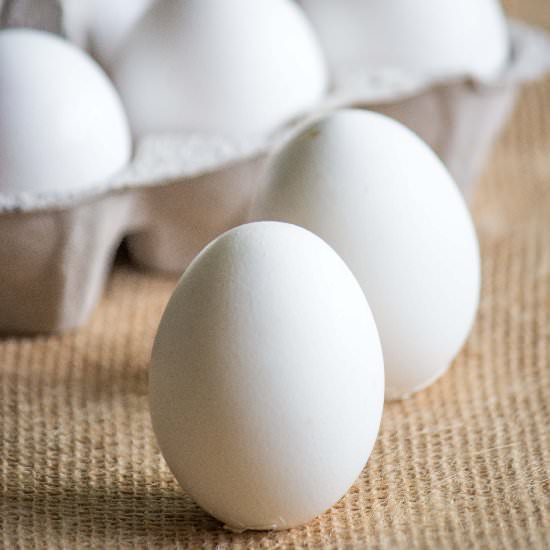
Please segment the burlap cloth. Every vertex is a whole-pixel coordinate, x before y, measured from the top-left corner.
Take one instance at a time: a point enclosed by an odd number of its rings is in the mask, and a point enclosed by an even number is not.
[[[484,285],[478,322],[468,344],[449,372],[435,385],[410,400],[386,406],[379,441],[365,471],[347,496],[325,515],[306,526],[286,532],[230,534],[204,513],[180,490],[160,456],[151,430],[147,400],[147,371],[150,349],[157,323],[175,282],[122,264],[117,267],[105,297],[91,322],[84,329],[64,336],[0,340],[0,480],[0,544],[6,548],[228,547],[245,548],[335,547],[342,548],[550,548],[550,85],[549,81],[526,88],[515,117],[497,146],[477,193],[474,210],[482,242]],[[509,13],[550,28],[549,0],[508,1]]]

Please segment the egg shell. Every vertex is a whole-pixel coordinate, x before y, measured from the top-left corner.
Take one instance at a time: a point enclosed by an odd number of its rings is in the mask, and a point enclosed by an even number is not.
[[[108,67],[112,61],[118,49],[141,17],[152,4],[154,0],[95,0],[90,29],[90,49],[93,54],[104,66]]]
[[[239,138],[256,134],[266,134],[311,108],[322,98],[328,83],[324,59],[315,35],[299,6],[288,0],[272,0],[268,2],[253,0],[174,0],[155,4],[142,18],[120,48],[110,69],[127,107],[134,132],[139,136],[172,131],[193,131]]]
[[[13,195],[34,191],[72,191],[102,182],[123,167],[129,161],[131,150],[131,137],[125,113],[116,91],[99,66],[83,52],[54,35],[34,30],[15,29],[0,31],[0,192]]]
[[[109,66],[118,48],[139,19],[155,0],[63,0],[64,5],[65,23],[66,32],[70,39],[83,48],[87,49],[105,67]]]
[[[498,0],[423,0],[419,2],[407,0],[298,0],[310,17],[321,39],[332,71],[336,74],[359,68],[367,72],[376,72],[390,69],[440,79],[454,77],[472,77],[482,80],[493,80],[503,68],[509,55],[509,38],[504,14]]]
[[[379,426],[383,403],[383,359],[375,324],[361,289],[346,265],[326,243],[308,231],[286,223],[253,223],[230,230],[207,246],[184,273],[163,315],[154,346],[150,376],[150,403],[154,429],[165,459],[183,488],[207,511],[233,529],[284,529],[305,523],[334,504],[345,493],[363,469],[374,444]]]
[[[62,24],[64,33],[70,41],[80,48],[85,49],[89,47],[89,37],[90,23],[92,16],[93,0],[58,0],[62,10]]]
[[[334,248],[349,266],[364,290],[375,318],[384,350],[386,377],[386,394],[389,399],[405,397],[427,386],[445,371],[462,346],[471,328],[478,306],[480,286],[480,263],[478,242],[474,226],[463,198],[440,160],[415,134],[390,118],[366,111],[342,110],[315,122],[284,146],[273,162],[264,192],[260,193],[252,214],[253,219],[286,221],[302,226],[316,233]]]

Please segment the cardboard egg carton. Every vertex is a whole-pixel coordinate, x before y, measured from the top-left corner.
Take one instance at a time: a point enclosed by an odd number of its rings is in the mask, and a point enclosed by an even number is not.
[[[372,109],[398,119],[422,137],[439,155],[467,196],[490,147],[513,107],[520,85],[550,72],[550,41],[546,35],[528,26],[511,22],[512,53],[508,65],[497,80],[489,85],[468,81],[423,81],[398,74],[362,74],[360,69],[341,82],[337,82],[324,102],[270,136],[237,142],[218,137],[189,134],[149,136],[137,144],[131,165],[109,180],[73,193],[28,193],[11,196],[0,193],[0,260],[1,270],[0,301],[0,333],[35,333],[68,330],[85,322],[100,298],[116,251],[124,238],[133,261],[150,269],[181,273],[200,249],[215,237],[231,227],[247,222],[255,195],[265,182],[265,167],[273,151],[302,124],[332,109],[351,106]]]

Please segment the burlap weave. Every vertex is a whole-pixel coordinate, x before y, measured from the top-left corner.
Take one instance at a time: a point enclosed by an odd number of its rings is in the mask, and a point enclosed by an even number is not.
[[[147,399],[147,362],[157,323],[176,280],[141,272],[123,264],[117,268],[100,308],[85,329],[60,337],[0,340],[0,545],[4,548],[322,548],[550,548],[550,82],[526,88],[513,121],[498,144],[479,189],[474,208],[482,243],[484,286],[478,322],[466,348],[443,379],[408,401],[386,405],[380,437],[367,467],[350,493],[327,514],[306,526],[286,532],[230,534],[199,508],[179,489],[158,452],[150,426]],[[550,28],[549,0],[515,0],[506,3],[510,13]]]

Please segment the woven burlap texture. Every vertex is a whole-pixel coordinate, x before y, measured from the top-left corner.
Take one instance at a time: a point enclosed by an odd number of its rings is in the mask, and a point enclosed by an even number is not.
[[[478,322],[463,352],[443,379],[410,400],[386,405],[380,436],[368,465],[353,488],[331,511],[306,526],[285,532],[230,534],[180,490],[159,454],[151,429],[147,399],[147,372],[151,343],[162,311],[176,281],[121,265],[115,271],[106,296],[91,322],[83,330],[62,336],[0,340],[0,543],[3,548],[404,548],[550,548],[550,80],[525,89],[515,117],[495,149],[475,199],[474,210],[482,245],[484,284]],[[550,28],[550,11],[546,0],[514,0],[508,3],[509,12]]]

